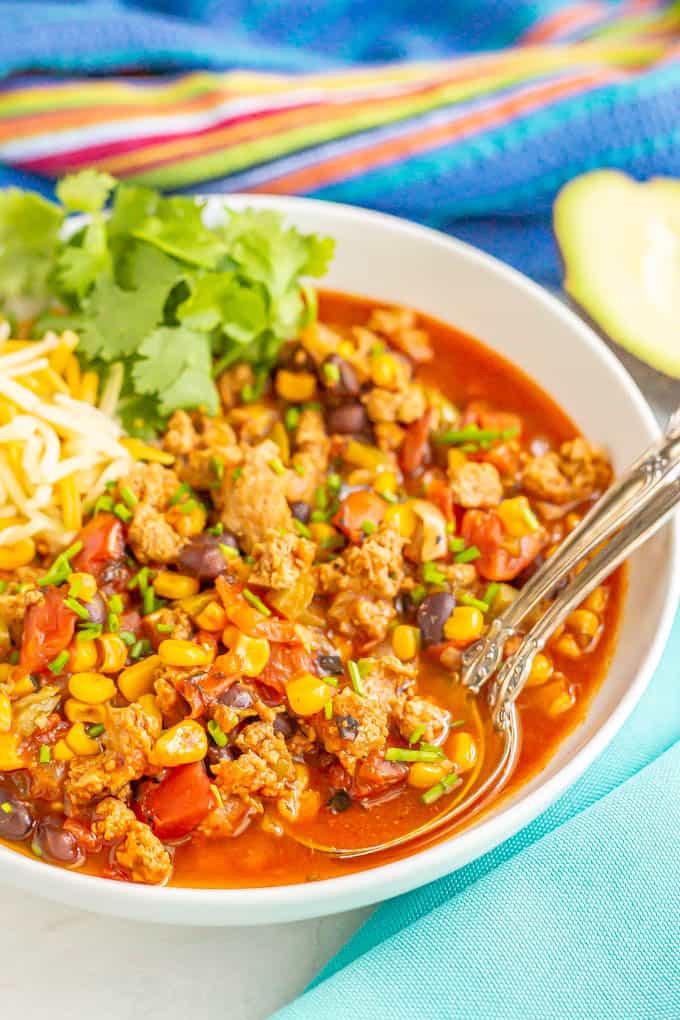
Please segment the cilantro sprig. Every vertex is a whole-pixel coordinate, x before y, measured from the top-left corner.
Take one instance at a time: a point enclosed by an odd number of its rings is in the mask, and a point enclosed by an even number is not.
[[[315,299],[304,278],[323,276],[333,253],[334,241],[286,227],[278,213],[268,210],[226,210],[223,222],[208,226],[201,206],[190,196],[165,197],[154,190],[118,182],[107,174],[88,169],[65,178],[56,186],[57,204],[33,193],[12,189],[0,192],[0,308],[18,318],[37,317],[37,335],[48,326],[74,328],[81,338],[75,352],[85,368],[98,370],[104,386],[115,365],[114,377],[122,376],[117,414],[130,434],[148,436],[160,430],[173,410],[202,408],[215,414],[219,403],[214,377],[227,366],[240,362],[250,363],[260,378],[270,368],[284,340],[294,337],[316,311]],[[73,230],[68,215],[85,212],[88,221]]]

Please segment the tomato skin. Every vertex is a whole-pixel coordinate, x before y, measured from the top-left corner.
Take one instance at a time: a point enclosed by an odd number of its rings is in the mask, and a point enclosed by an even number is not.
[[[539,553],[545,543],[545,533],[541,531],[530,534],[516,540],[519,544],[519,553],[513,553],[504,545],[508,540],[502,521],[494,512],[473,509],[466,511],[462,521],[461,534],[467,546],[477,546],[482,556],[473,562],[479,574],[488,580],[503,581],[511,581],[527,567]]]
[[[115,515],[108,513],[99,513],[86,524],[77,537],[83,544],[83,548],[72,560],[73,570],[90,573],[98,580],[109,563],[120,561],[124,556],[125,546],[125,531],[122,523]]]
[[[49,663],[70,644],[75,630],[76,616],[64,603],[64,594],[59,588],[49,587],[46,592],[43,601],[29,607],[25,617],[19,663],[20,668],[29,673],[44,671]]]
[[[348,494],[341,502],[338,512],[333,516],[333,524],[341,530],[351,542],[359,542],[365,536],[362,527],[365,521],[376,526],[382,521],[387,509],[387,504],[381,497],[371,490],[357,490]]]
[[[292,645],[271,644],[270,649],[270,655],[264,669],[257,678],[258,683],[266,686],[280,693],[284,693],[286,682],[301,673],[315,673],[313,657],[301,644]]]
[[[215,581],[216,587],[229,621],[250,637],[265,638],[270,641],[285,643],[299,643],[299,638],[294,624],[273,615],[265,616],[257,609],[249,604],[242,594],[243,588],[242,584],[232,584],[218,575]]]
[[[188,834],[196,827],[215,806],[215,799],[207,773],[201,761],[169,769],[165,778],[158,784],[149,783],[145,787],[138,805],[139,813],[160,839],[176,839]]]
[[[407,475],[413,474],[423,463],[428,449],[429,434],[434,416],[434,411],[430,408],[424,413],[422,417],[408,426],[399,454],[399,460],[402,471]]]

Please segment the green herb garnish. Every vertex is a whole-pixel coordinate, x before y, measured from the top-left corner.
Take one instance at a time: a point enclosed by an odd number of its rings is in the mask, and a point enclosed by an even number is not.
[[[248,589],[246,587],[242,593],[247,602],[265,616],[271,616],[271,611],[260,598]]]

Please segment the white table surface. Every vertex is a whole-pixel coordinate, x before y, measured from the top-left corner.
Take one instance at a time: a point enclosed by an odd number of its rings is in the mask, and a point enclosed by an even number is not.
[[[298,994],[371,912],[367,909],[310,921],[269,927],[221,929],[177,928],[110,919],[51,904],[0,886],[0,1018],[72,1020],[87,1010],[99,1020],[224,1020],[263,1020]],[[680,383],[665,378],[611,345],[634,377],[662,423],[680,402]]]

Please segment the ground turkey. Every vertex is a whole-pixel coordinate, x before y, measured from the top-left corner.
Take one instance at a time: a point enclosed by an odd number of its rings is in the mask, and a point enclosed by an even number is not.
[[[159,839],[154,834],[148,825],[139,821],[128,807],[115,797],[108,797],[97,805],[94,813],[93,830],[106,843],[118,843],[115,852],[115,858],[120,867],[127,873],[134,882],[149,884],[161,884],[169,878],[172,866],[171,857]]]
[[[292,516],[286,497],[287,471],[279,473],[271,464],[280,464],[280,450],[272,440],[265,440],[257,445],[245,448],[244,459],[240,472],[235,479],[233,471],[225,473],[221,489],[216,492],[215,497],[220,509],[221,520],[226,529],[236,535],[249,554],[257,543],[265,542],[269,531],[292,530]]]
[[[577,438],[561,444],[559,452],[551,451],[540,456],[530,458],[522,473],[522,486],[530,496],[556,504],[577,503],[601,492],[611,483],[612,470],[605,453],[582,438]]]

